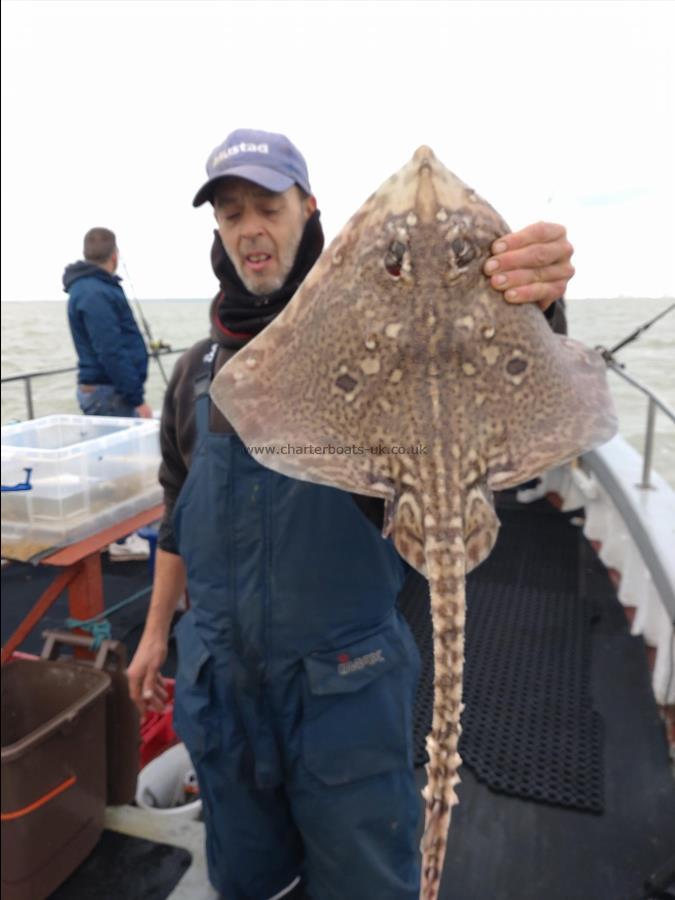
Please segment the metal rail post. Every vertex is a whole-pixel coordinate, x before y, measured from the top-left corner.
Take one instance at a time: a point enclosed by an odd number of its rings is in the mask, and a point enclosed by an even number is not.
[[[649,480],[653,455],[654,435],[654,431],[656,411],[656,405],[653,398],[648,396],[647,418],[643,458],[642,480],[639,486],[642,489],[650,489],[652,486]]]
[[[31,378],[26,376],[24,383],[26,403],[26,406],[29,420],[35,418],[32,394]]]

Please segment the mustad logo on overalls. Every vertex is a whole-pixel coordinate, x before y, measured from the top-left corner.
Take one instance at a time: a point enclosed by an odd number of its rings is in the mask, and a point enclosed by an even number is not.
[[[339,675],[348,675],[366,668],[386,662],[381,649],[378,649],[369,653],[353,659],[349,658],[348,654],[340,654],[338,657],[338,665],[337,670]]]

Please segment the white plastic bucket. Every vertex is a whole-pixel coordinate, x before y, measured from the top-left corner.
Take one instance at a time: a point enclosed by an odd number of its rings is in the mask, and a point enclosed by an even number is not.
[[[151,811],[159,816],[170,817],[175,819],[196,820],[201,813],[202,803],[201,798],[185,803],[186,787],[197,785],[194,770],[187,749],[183,743],[178,743],[162,753],[141,770],[138,777],[135,799],[138,806]]]

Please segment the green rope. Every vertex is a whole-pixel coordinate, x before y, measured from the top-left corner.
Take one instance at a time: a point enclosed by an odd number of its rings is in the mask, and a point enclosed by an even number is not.
[[[107,617],[128,605],[134,602],[150,592],[152,588],[148,586],[119,602],[96,616],[86,620],[80,620],[73,618],[67,618],[64,623],[68,629],[80,628],[91,633],[94,639],[93,649],[98,649],[101,645],[102,641],[110,639],[112,635],[111,625]]]

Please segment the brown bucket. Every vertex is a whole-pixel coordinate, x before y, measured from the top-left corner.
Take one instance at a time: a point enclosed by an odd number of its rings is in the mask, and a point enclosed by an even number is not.
[[[77,659],[77,665],[92,665],[106,672],[110,677],[112,689],[106,699],[107,806],[131,803],[135,796],[140,754],[140,724],[138,712],[130,696],[126,671],[126,649],[120,641],[104,640],[93,663]],[[42,634],[46,639],[42,654],[42,659],[55,659],[60,647],[67,646],[89,649],[93,648],[93,639],[68,632],[46,631]]]
[[[94,847],[102,833],[106,793],[106,694],[110,689],[110,676],[94,667],[46,660],[15,659],[2,666],[2,748],[1,752],[2,808],[2,900],[43,900],[75,869]]]

